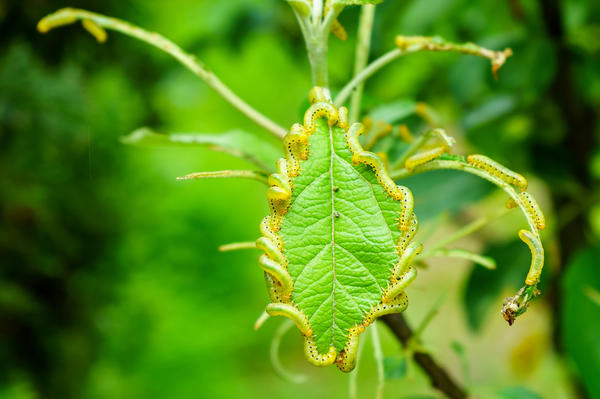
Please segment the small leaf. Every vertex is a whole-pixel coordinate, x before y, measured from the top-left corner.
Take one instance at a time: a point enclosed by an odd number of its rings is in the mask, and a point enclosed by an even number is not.
[[[268,171],[272,170],[276,161],[281,155],[274,145],[248,132],[236,130],[230,131],[220,134],[182,133],[160,134],[147,127],[142,127],[121,139],[122,143],[137,145],[155,147],[182,146],[195,146],[204,147],[214,151],[223,152],[245,160],[258,166],[262,169]]]
[[[385,379],[389,380],[392,379],[400,379],[406,376],[407,370],[407,361],[406,357],[399,358],[397,357],[384,357],[383,362]]]
[[[600,380],[597,373],[600,368],[600,352],[598,345],[598,337],[600,337],[600,307],[585,293],[591,290],[600,291],[600,270],[597,265],[600,258],[600,245],[580,252],[570,263],[563,281],[564,304],[562,309],[561,322],[564,333],[563,338],[567,354],[574,364],[586,390],[590,397],[600,397]]]
[[[290,6],[294,9],[301,15],[305,16],[309,16],[310,15],[311,7],[310,3],[306,0],[286,0],[290,5]]]

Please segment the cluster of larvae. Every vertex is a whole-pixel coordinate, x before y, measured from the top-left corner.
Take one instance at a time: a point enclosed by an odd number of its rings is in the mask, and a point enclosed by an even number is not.
[[[343,107],[338,109],[329,101],[320,88],[315,88],[310,92],[309,99],[311,104],[304,116],[304,125],[293,124],[283,141],[286,158],[277,161],[277,173],[271,175],[268,181],[270,187],[267,191],[270,213],[261,221],[260,230],[262,235],[256,242],[258,248],[266,252],[259,257],[259,264],[263,270],[271,303],[267,305],[266,311],[270,315],[287,317],[294,321],[304,339],[304,353],[310,363],[317,366],[326,366],[335,363],[340,370],[347,372],[355,369],[359,335],[378,318],[386,314],[399,313],[406,309],[408,302],[404,289],[416,278],[416,270],[411,264],[415,256],[422,251],[422,246],[411,242],[417,230],[418,222],[413,210],[413,199],[411,191],[405,187],[396,185],[389,176],[381,159],[371,152],[364,150],[359,141],[359,136],[365,131],[362,123],[355,123],[349,126],[347,109]],[[401,234],[394,247],[398,255],[398,261],[391,272],[388,286],[382,293],[381,302],[366,312],[363,321],[348,330],[344,347],[338,354],[332,344],[327,353],[319,353],[308,317],[291,301],[294,284],[293,280],[287,270],[287,261],[284,251],[285,244],[278,233],[283,219],[291,205],[294,180],[302,171],[302,162],[309,157],[309,139],[316,129],[316,121],[325,117],[330,127],[336,125],[343,130],[348,146],[352,153],[352,163],[356,166],[360,164],[367,165],[373,170],[378,182],[389,196],[400,203],[398,226]]]

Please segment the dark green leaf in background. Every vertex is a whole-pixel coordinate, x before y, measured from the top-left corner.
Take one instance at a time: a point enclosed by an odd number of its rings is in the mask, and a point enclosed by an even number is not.
[[[568,354],[587,391],[591,398],[596,399],[600,398],[600,379],[598,375],[600,368],[600,347],[598,343],[600,339],[600,308],[587,293],[591,290],[600,291],[600,246],[581,251],[569,265],[563,282],[564,304],[561,319],[564,330],[564,344]]]

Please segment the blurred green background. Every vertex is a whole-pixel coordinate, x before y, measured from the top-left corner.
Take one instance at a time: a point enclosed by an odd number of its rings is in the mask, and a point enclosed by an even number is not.
[[[41,36],[34,27],[42,16],[64,6],[80,7],[126,19],[167,36],[198,57],[243,98],[286,127],[300,118],[311,83],[304,45],[293,14],[283,0],[64,1],[56,0],[0,0],[0,398],[346,398],[348,378],[334,368],[316,369],[304,361],[296,331],[284,336],[281,358],[288,369],[308,375],[308,383],[296,385],[277,377],[269,360],[269,346],[280,320],[270,320],[256,333],[252,327],[268,300],[254,251],[219,253],[216,247],[227,242],[255,240],[259,222],[267,211],[263,185],[241,180],[176,181],[174,177],[197,171],[250,167],[242,161],[204,149],[128,147],[118,139],[144,124],[163,131],[219,133],[236,127],[273,141],[189,72],[157,50],[110,31],[108,44],[100,45],[77,24]],[[512,48],[514,53],[494,81],[486,60],[454,54],[426,53],[407,56],[388,67],[366,84],[364,114],[395,101],[422,101],[431,105],[464,152],[482,152],[527,175],[549,222],[543,236],[547,258],[541,297],[513,327],[506,326],[499,313],[502,300],[521,286],[529,264],[528,248],[516,242],[516,233],[524,221],[515,213],[496,221],[459,245],[497,258],[497,271],[443,258],[429,263],[409,291],[408,320],[415,326],[443,295],[444,303],[423,336],[424,345],[457,380],[481,398],[600,398],[600,186],[600,156],[598,118],[600,106],[600,5],[597,0],[388,0],[377,8],[372,58],[392,48],[394,34],[440,35],[452,41],[471,41],[495,49]],[[454,173],[414,177],[405,184],[414,189],[426,245],[481,215],[503,207],[504,197],[483,182]],[[385,398],[440,398],[417,367],[405,361],[399,344],[381,324],[387,375]],[[330,39],[331,82],[334,93],[351,77],[358,8],[348,8],[340,18],[351,36],[346,42]],[[371,345],[367,342],[358,379],[359,398],[374,396],[376,376]],[[405,120],[416,132],[423,129],[416,119]]]

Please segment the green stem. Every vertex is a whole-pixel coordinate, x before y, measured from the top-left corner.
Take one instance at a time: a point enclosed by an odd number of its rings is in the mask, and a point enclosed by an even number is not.
[[[185,52],[178,46],[164,37],[156,33],[147,31],[125,21],[80,9],[64,8],[43,18],[38,24],[38,31],[45,33],[56,27],[73,23],[79,20],[91,20],[101,27],[120,32],[149,44],[169,54],[200,78],[233,106],[254,122],[275,136],[281,139],[286,135],[286,130],[264,115],[259,112],[243,100],[228,87],[220,79],[193,56]]]
[[[253,241],[249,242],[239,242],[221,245],[218,249],[221,252],[225,252],[243,249],[257,249],[256,245],[257,244]]]
[[[450,244],[479,230],[492,221],[503,216],[511,210],[505,208],[491,215],[486,215],[479,218],[452,233],[439,241],[433,246],[429,248],[420,255],[423,256],[433,256],[426,254],[431,254],[436,251],[449,245]]]
[[[343,105],[347,101],[355,87],[363,82],[377,72],[377,71],[406,53],[405,51],[398,49],[393,49],[375,60],[368,65],[349,82],[344,87],[337,96],[334,101],[334,105],[339,106]]]
[[[496,269],[496,263],[494,259],[490,257],[477,254],[466,250],[460,249],[436,249],[434,250],[430,250],[419,255],[419,258],[440,257],[447,257],[464,259],[469,260],[486,268],[491,270]]]
[[[194,179],[217,178],[244,178],[256,180],[265,184],[268,185],[267,178],[267,174],[263,172],[259,172],[250,170],[223,170],[221,171],[216,171],[198,172],[185,175],[186,176],[177,177],[177,180],[190,180]]]
[[[372,324],[372,339],[374,355],[377,371],[377,384],[376,399],[381,399],[383,396],[383,392],[385,384],[385,378],[384,369],[382,348],[380,340],[377,321]]]
[[[354,69],[354,75],[359,74],[366,66],[368,61],[374,16],[375,12],[375,5],[371,4],[366,4],[361,7],[361,11],[359,19],[358,37],[357,41],[356,54]],[[364,82],[360,82],[356,87],[352,95],[350,107],[349,118],[350,122],[356,122],[360,115],[360,109],[364,84]]]
[[[398,47],[386,53],[374,61],[359,73],[343,88],[335,99],[334,104],[339,107],[344,104],[350,95],[353,89],[370,77],[380,69],[401,56],[406,54],[424,51],[446,51],[455,52],[487,58],[492,62],[492,70],[495,76],[497,71],[512,53],[511,49],[506,49],[503,51],[493,51],[476,45],[472,43],[467,43],[459,44],[448,42],[439,37],[407,36],[409,37],[399,36],[395,39]]]

